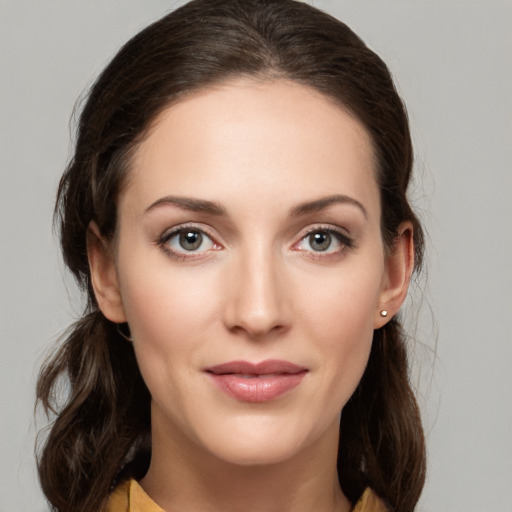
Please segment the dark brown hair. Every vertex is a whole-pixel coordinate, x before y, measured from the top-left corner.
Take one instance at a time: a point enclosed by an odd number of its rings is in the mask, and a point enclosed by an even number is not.
[[[150,396],[138,370],[132,347],[122,340],[117,330],[99,311],[91,286],[86,246],[86,231],[91,219],[96,221],[105,239],[112,239],[116,230],[116,199],[129,172],[130,158],[151,123],[164,108],[190,92],[237,77],[292,80],[316,90],[337,102],[359,119],[370,133],[376,156],[376,174],[381,193],[383,241],[387,249],[391,251],[400,222],[407,220],[413,224],[417,268],[421,263],[423,251],[422,229],[405,196],[412,171],[412,148],[406,112],[385,64],[345,24],[306,4],[288,0],[195,0],[144,29],[123,47],[93,85],[80,118],[75,153],[60,182],[56,210],[65,262],[87,295],[85,315],[71,327],[62,344],[41,370],[37,387],[37,400],[54,418],[37,459],[42,488],[54,510],[62,512],[99,512],[113,485],[126,476],[142,477],[148,466],[150,450]],[[405,339],[396,317],[375,333],[369,362],[359,386],[343,410],[340,428],[338,470],[342,489],[350,500],[356,501],[367,485],[373,488],[395,512],[412,512],[421,492],[425,476],[425,446],[418,408],[409,383]],[[55,399],[61,384],[68,391],[65,400]]]

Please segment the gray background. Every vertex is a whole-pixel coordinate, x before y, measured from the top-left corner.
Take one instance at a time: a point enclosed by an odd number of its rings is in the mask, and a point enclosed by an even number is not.
[[[512,193],[512,3],[508,1],[403,0],[317,0],[310,2],[347,22],[390,65],[409,110],[416,148],[419,182],[412,192],[430,235],[428,284],[421,283],[412,308],[423,304],[416,333],[415,374],[425,418],[430,459],[428,481],[419,510],[438,512],[512,511],[509,495],[512,482],[512,306],[511,237]],[[53,340],[79,312],[80,304],[70,279],[63,283],[63,269],[50,227],[55,188],[70,152],[69,119],[76,99],[125,39],[179,3],[160,0],[0,0],[0,318],[0,413],[0,512],[43,511],[46,507],[36,482],[32,452],[34,440],[33,400],[36,369]]]

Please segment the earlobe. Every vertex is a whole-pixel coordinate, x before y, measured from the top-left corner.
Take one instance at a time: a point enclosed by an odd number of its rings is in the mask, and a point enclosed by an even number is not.
[[[88,258],[91,275],[91,281],[98,305],[104,316],[113,322],[118,323],[126,322],[126,317],[122,302],[114,260],[107,244],[103,238],[97,224],[92,220],[87,231],[87,248]]]
[[[378,308],[375,314],[374,325],[375,329],[382,327],[398,312],[406,297],[410,281],[414,267],[414,245],[412,224],[409,222],[404,222],[399,227],[398,235],[390,253],[386,256],[385,269],[379,301]]]

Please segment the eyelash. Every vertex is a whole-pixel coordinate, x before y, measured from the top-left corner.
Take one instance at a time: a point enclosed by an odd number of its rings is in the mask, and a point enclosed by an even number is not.
[[[336,229],[331,226],[316,226],[307,231],[300,237],[299,241],[294,244],[292,249],[302,252],[308,252],[312,258],[323,258],[334,257],[342,253],[355,247],[354,240],[343,231]],[[172,258],[184,261],[199,257],[204,253],[202,252],[188,251],[184,249],[181,251],[174,250],[169,247],[169,241],[174,237],[186,232],[191,232],[200,233],[203,237],[206,236],[210,241],[212,245],[212,250],[217,251],[223,248],[221,245],[214,241],[214,238],[204,228],[192,224],[188,225],[182,225],[165,232],[161,236],[157,242],[164,252]],[[329,246],[325,251],[304,250],[296,247],[305,241],[312,235],[319,233],[327,234],[337,240],[341,247],[333,251],[329,250]]]
[[[212,239],[214,238],[203,228],[192,224],[190,225],[182,225],[165,232],[161,236],[158,241],[158,244],[167,255],[175,259],[184,261],[196,258],[202,254],[201,252],[187,251],[184,248],[183,251],[177,251],[170,248],[168,242],[174,237],[186,232],[191,232],[200,233],[203,237],[206,236],[211,242],[214,250],[219,250],[223,247]]]
[[[311,235],[320,233],[329,235],[339,242],[341,247],[332,251],[327,248],[326,251],[303,251],[305,252],[309,252],[311,257],[316,258],[325,258],[338,256],[348,250],[354,249],[355,245],[354,240],[345,232],[339,229],[337,229],[331,226],[320,226],[322,225],[309,229],[294,246],[295,247],[308,239]],[[295,249],[302,252],[302,249]]]

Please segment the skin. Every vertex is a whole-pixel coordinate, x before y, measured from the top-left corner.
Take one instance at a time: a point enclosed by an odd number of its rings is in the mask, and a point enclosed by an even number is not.
[[[119,223],[113,248],[104,243],[97,225],[91,223],[88,238],[90,267],[98,303],[105,316],[116,323],[128,321],[139,366],[152,396],[153,459],[148,473],[141,483],[148,494],[165,510],[347,511],[351,508],[339,485],[336,468],[340,413],[360,380],[368,360],[373,333],[398,311],[405,297],[413,263],[411,226],[402,224],[393,250],[385,252],[380,231],[381,209],[371,142],[365,128],[342,108],[304,86],[284,81],[262,82],[244,79],[194,93],[161,113],[138,148],[118,204]],[[287,360],[308,369],[299,386],[283,396],[265,403],[248,403],[234,399],[218,389],[204,371],[205,367],[235,360],[257,362],[269,359]],[[203,244],[194,252],[181,247],[175,230],[184,227],[205,233]],[[182,198],[212,202],[224,213],[193,209]],[[331,244],[323,252],[310,236],[332,230]],[[317,200],[329,198],[321,209]],[[386,319],[379,311],[388,310]]]

